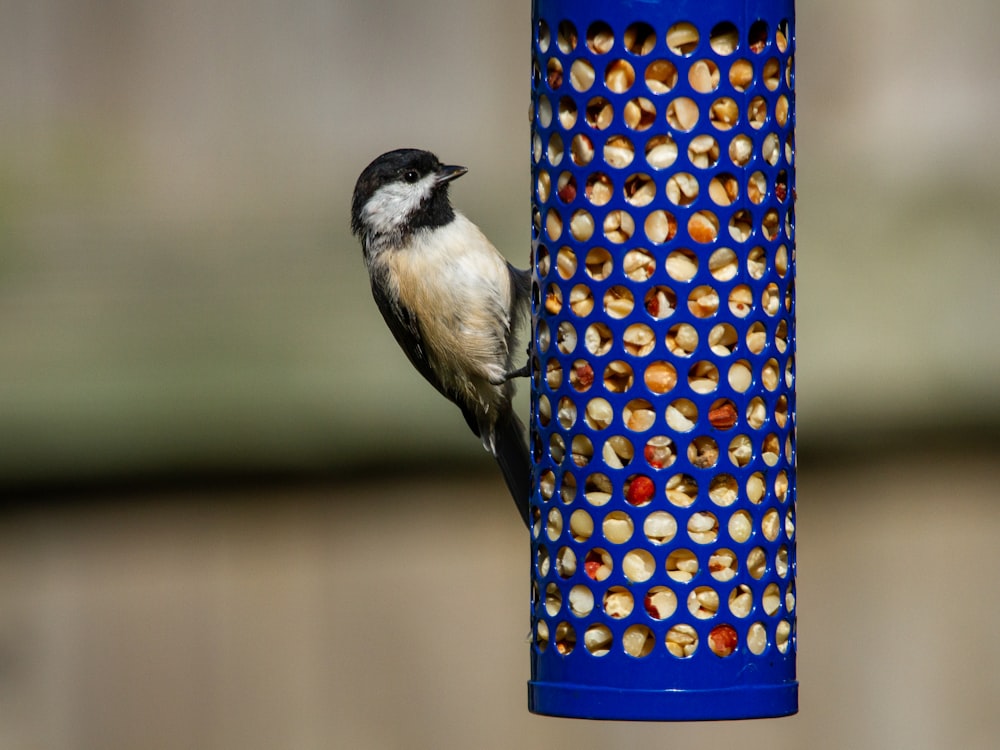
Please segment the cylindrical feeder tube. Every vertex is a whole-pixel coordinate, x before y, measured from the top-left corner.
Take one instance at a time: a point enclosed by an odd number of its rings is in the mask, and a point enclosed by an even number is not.
[[[787,715],[797,711],[795,572],[795,433],[794,10],[792,0],[679,0],[673,3],[614,0],[534,0],[532,57],[533,359],[531,434],[535,481],[531,500],[532,602],[530,710],[540,714],[589,718],[651,720],[735,719]]]

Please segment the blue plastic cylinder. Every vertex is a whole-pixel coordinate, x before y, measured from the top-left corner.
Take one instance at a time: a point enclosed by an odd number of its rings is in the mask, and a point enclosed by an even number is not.
[[[534,0],[532,49],[533,327],[531,430],[533,461],[531,712],[555,716],[633,720],[707,720],[780,716],[797,712],[795,572],[795,433],[794,10],[792,0],[676,0]]]

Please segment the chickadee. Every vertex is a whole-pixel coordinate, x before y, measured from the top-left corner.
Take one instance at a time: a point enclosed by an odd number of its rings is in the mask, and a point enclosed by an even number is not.
[[[528,500],[531,488],[531,465],[524,428],[511,406],[515,389],[512,378],[528,374],[528,365],[513,369],[518,348],[515,331],[529,314],[530,275],[510,265],[473,222],[452,207],[448,194],[450,182],[468,172],[464,166],[443,165],[434,154],[423,150],[401,149],[380,155],[363,170],[353,192],[351,227],[361,242],[374,299],[395,339],[419,373],[460,408],[469,426],[496,460],[524,522],[528,525]]]

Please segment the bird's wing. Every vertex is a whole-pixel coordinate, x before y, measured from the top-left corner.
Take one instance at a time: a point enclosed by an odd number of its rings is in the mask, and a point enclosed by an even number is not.
[[[445,388],[431,366],[425,350],[424,341],[418,318],[404,305],[399,300],[384,292],[385,285],[372,282],[372,292],[376,303],[387,325],[400,347],[416,370],[443,395],[458,406],[470,428],[477,437],[481,436],[477,418],[473,412],[467,408],[457,393]]]

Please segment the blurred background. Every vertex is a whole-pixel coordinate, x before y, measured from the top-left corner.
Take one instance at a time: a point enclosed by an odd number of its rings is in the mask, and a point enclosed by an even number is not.
[[[594,723],[533,717],[526,712],[529,550],[498,474],[455,410],[412,373],[377,313],[349,221],[350,194],[359,171],[382,150],[418,145],[471,168],[452,196],[517,265],[528,265],[530,3],[250,1],[145,3],[0,1],[0,748],[598,748],[682,742],[768,748],[993,748],[1000,733],[1000,609],[988,557],[1000,530],[998,487],[1000,262],[993,227],[1000,196],[997,136],[1000,5],[983,0],[952,6],[895,0],[797,3],[799,570],[800,715],[776,721],[698,725]]]

